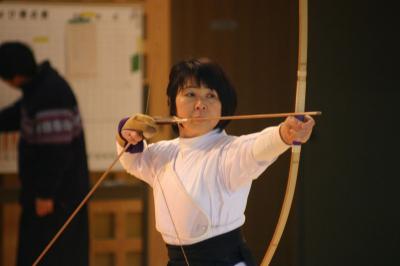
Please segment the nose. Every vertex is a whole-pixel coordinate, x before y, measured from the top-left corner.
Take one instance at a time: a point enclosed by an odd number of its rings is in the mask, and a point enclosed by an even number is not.
[[[196,101],[195,106],[195,110],[206,110],[207,108],[207,107],[204,100],[200,98],[199,97]]]

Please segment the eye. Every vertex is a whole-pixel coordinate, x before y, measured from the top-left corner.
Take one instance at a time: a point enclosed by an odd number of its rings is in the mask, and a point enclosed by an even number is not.
[[[195,93],[191,91],[188,91],[184,93],[184,96],[189,97],[194,97],[195,95]]]
[[[218,97],[218,96],[215,92],[211,92],[206,95],[207,97],[208,98],[213,99],[217,99]]]

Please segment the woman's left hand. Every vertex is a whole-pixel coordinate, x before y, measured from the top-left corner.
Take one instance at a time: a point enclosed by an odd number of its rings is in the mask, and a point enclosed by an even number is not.
[[[36,215],[40,217],[43,217],[50,214],[54,212],[54,203],[53,199],[36,198],[35,201],[35,205]]]
[[[280,126],[279,132],[282,139],[286,144],[291,145],[295,142],[303,143],[307,142],[311,135],[315,123],[314,119],[310,116],[305,116],[304,122],[299,120],[292,116],[288,116],[285,120]]]

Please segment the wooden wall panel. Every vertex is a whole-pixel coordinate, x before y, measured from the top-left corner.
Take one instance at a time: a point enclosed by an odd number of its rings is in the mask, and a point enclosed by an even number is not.
[[[166,92],[166,88],[168,80],[168,75],[171,64],[171,50],[170,29],[171,14],[170,10],[171,0],[148,0],[145,2],[146,22],[147,26],[146,33],[146,37],[144,44],[147,57],[147,76],[146,78],[150,93],[148,111],[152,115],[168,115]],[[159,233],[155,228],[155,223],[154,204],[152,192],[153,191],[149,190],[148,233],[148,265],[165,265],[167,261],[166,247]],[[172,133],[170,127],[161,127],[160,133],[151,140],[154,141],[171,138]]]
[[[3,221],[2,222],[2,238],[1,240],[3,244],[1,252],[2,264],[0,265],[16,265],[17,243],[17,238],[19,226],[19,219],[20,209],[18,203],[6,203],[0,209],[2,212]]]

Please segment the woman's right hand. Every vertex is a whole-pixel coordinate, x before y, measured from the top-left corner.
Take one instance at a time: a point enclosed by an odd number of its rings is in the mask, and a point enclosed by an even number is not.
[[[147,115],[141,114],[136,114],[128,118],[122,119],[118,127],[118,132],[116,138],[120,146],[124,147],[128,143],[132,145],[135,145],[140,142],[145,138],[148,139],[152,137],[157,134],[158,130],[158,126],[153,118]]]
[[[121,134],[122,136],[129,144],[134,145],[135,145],[144,139],[143,135],[139,132],[134,130],[126,129],[122,129]]]

